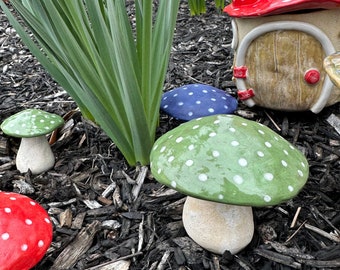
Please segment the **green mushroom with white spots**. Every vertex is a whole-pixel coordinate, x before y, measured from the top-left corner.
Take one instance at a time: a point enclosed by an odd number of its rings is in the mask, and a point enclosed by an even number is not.
[[[26,109],[11,116],[3,121],[1,128],[6,135],[22,138],[16,157],[16,168],[22,173],[26,172],[29,170],[34,174],[38,174],[46,171],[53,167],[55,162],[55,158],[50,146],[46,138],[46,134],[50,133],[54,130],[61,126],[64,122],[63,118],[58,115],[35,109]]]
[[[308,179],[309,169],[308,163],[304,155],[293,145],[264,125],[232,115],[214,115],[193,120],[183,124],[161,136],[155,143],[150,155],[151,165],[151,172],[156,180],[188,196],[183,209],[183,224],[189,236],[201,246],[215,253],[220,254],[227,250],[234,254],[238,252],[248,245],[253,237],[254,226],[251,206],[259,207],[275,205],[295,197],[303,187]]]

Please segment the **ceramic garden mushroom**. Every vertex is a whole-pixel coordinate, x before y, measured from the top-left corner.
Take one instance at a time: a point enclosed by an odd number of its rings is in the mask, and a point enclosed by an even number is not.
[[[45,254],[51,243],[52,239],[52,225],[49,217],[44,208],[35,201],[26,196],[20,194],[9,192],[0,192],[0,268],[3,270],[13,270],[15,269],[26,270],[30,269],[40,261]]]
[[[238,103],[236,99],[224,91],[220,89],[204,84],[188,84],[164,93],[161,102],[161,110],[173,117],[180,120],[187,121],[197,118],[217,114],[231,114],[237,109]]]
[[[201,246],[214,253],[221,254],[227,250],[234,254],[244,248],[252,239],[254,228],[251,206],[259,207],[276,205],[296,196],[307,181],[309,171],[308,162],[302,153],[286,140],[264,125],[233,115],[214,115],[193,120],[183,124],[161,136],[155,143],[151,153],[151,171],[156,180],[188,196],[183,211],[183,222],[188,235]]]
[[[62,125],[64,122],[63,118],[55,114],[36,109],[26,109],[9,117],[1,123],[1,128],[5,134],[15,137],[22,138],[16,157],[16,165],[18,170],[22,173],[26,172],[29,170],[34,174],[39,174],[53,167],[55,162],[55,158],[50,146],[46,138],[46,135]]]

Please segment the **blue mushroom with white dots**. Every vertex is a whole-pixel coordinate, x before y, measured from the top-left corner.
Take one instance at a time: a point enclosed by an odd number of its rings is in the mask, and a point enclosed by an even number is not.
[[[183,209],[183,224],[189,236],[201,246],[214,253],[221,254],[227,250],[234,254],[238,252],[248,245],[253,237],[254,227],[252,211],[252,206],[260,207],[276,205],[295,197],[303,187],[308,179],[309,169],[308,163],[304,155],[294,146],[269,128],[259,123],[233,115],[215,115],[200,118],[184,123],[160,137],[155,143],[151,153],[151,172],[156,180],[188,196]]]
[[[180,120],[187,121],[197,118],[217,114],[232,114],[237,109],[238,103],[234,97],[222,90],[205,84],[188,84],[164,93],[161,102],[161,110],[173,117]]]

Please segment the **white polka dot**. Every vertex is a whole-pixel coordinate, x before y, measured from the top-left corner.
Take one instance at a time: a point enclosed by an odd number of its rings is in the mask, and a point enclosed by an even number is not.
[[[23,251],[27,251],[28,247],[28,245],[27,244],[23,244],[21,247],[22,252]]]
[[[188,150],[192,151],[195,147],[194,148],[194,144],[193,146],[192,144],[188,146]]]
[[[15,197],[10,197],[9,199],[13,201],[17,200],[16,199]]]
[[[3,233],[1,236],[2,240],[8,240],[10,236],[8,233]]]
[[[243,126],[247,126],[248,124],[243,122],[241,123]]]
[[[217,135],[215,132],[211,132],[209,135],[209,137],[213,137]]]
[[[231,144],[233,146],[238,146],[239,144],[239,142],[237,141],[232,141]]]
[[[273,147],[272,146],[270,142],[265,142],[265,145],[269,148]]]
[[[239,165],[243,167],[247,166],[247,164],[248,164],[246,159],[242,158],[241,157],[238,161]]]
[[[187,160],[185,163],[186,165],[190,167],[191,166],[193,165],[193,160]]]
[[[220,154],[219,151],[214,150],[212,153],[213,157],[217,157],[221,155]]]
[[[11,213],[11,209],[9,208],[4,208],[5,213]]]
[[[203,93],[208,93],[208,91],[206,90],[202,90]]]
[[[265,179],[269,181],[272,181],[274,177],[272,173],[265,173],[264,176]]]
[[[39,246],[40,248],[44,246],[44,241],[43,240],[39,240],[38,244],[38,248]]]
[[[213,108],[209,108],[208,111],[208,112],[213,113],[214,113],[215,110]]]
[[[244,180],[240,175],[236,175],[233,177],[233,181],[237,184],[242,184]]]
[[[293,150],[295,150],[295,148],[291,145],[288,146]]]
[[[274,139],[277,141],[279,141],[279,138],[276,136],[274,136]]]
[[[193,114],[194,113],[190,111],[189,113],[188,111],[188,116],[192,116]]]
[[[174,180],[173,182],[172,180],[171,185],[173,188],[176,188],[177,184]]]
[[[174,156],[170,156],[168,159],[168,162],[172,162],[175,158]]]
[[[172,96],[175,97],[179,95],[177,93]]]
[[[303,177],[304,174],[303,173],[301,170],[298,170],[298,173],[300,177]]]
[[[219,194],[218,197],[219,200],[223,200],[224,196],[221,194]]]
[[[178,143],[182,142],[183,138],[184,137],[179,137],[176,139],[176,143]]]
[[[287,150],[283,150],[283,151],[285,155],[289,155],[288,151]]]
[[[234,132],[236,131],[235,128],[231,128],[233,127],[229,128],[229,131]]]
[[[216,120],[215,119],[214,124],[219,124],[220,122],[220,120]]]
[[[265,134],[262,130],[258,130],[259,133],[263,135]]]
[[[30,203],[33,207],[34,206],[37,204],[33,201],[30,201]]]
[[[158,175],[159,174],[163,171],[162,170],[160,167],[157,171]]]
[[[288,188],[289,191],[291,192],[295,191],[294,190],[293,186],[289,185]]]
[[[304,169],[306,166],[302,161],[301,164]]]
[[[263,199],[264,199],[265,202],[270,202],[271,201],[271,197],[269,195],[265,195]]]
[[[46,121],[43,119],[41,119],[40,122],[43,123]]]
[[[44,218],[44,221],[49,224],[51,222],[49,218]]]
[[[203,182],[206,181],[207,181],[208,178],[206,174],[200,174],[198,177],[199,180]]]
[[[166,146],[164,146],[160,149],[160,153],[162,153],[166,150]]]
[[[189,96],[193,95],[193,92],[189,92],[188,95],[191,95]]]
[[[192,127],[192,129],[196,129],[199,128],[199,125],[196,125]]]
[[[216,101],[216,99],[214,98],[209,99],[212,101]]]
[[[282,160],[281,163],[284,167],[287,167],[288,165],[286,161]]]
[[[32,225],[33,222],[31,221],[33,220],[27,219],[26,218],[25,223],[28,225]]]
[[[264,153],[261,151],[257,151],[257,155],[260,157],[264,157]]]
[[[178,102],[177,105],[179,106],[183,106],[184,103],[182,102]]]
[[[201,102],[202,101],[198,100],[197,99],[196,104],[201,104]]]

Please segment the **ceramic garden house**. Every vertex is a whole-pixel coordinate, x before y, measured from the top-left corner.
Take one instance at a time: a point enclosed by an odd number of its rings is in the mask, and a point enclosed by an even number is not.
[[[331,74],[339,75],[340,62],[335,53],[340,50],[340,0],[327,1],[311,0],[234,0],[223,10],[232,18],[234,59],[234,73],[239,99],[243,101],[249,106],[257,105],[273,109],[288,111],[301,111],[310,110],[315,113],[319,112],[325,107],[340,101],[340,89],[336,79],[332,78]],[[331,65],[322,65],[326,57],[331,61]]]

